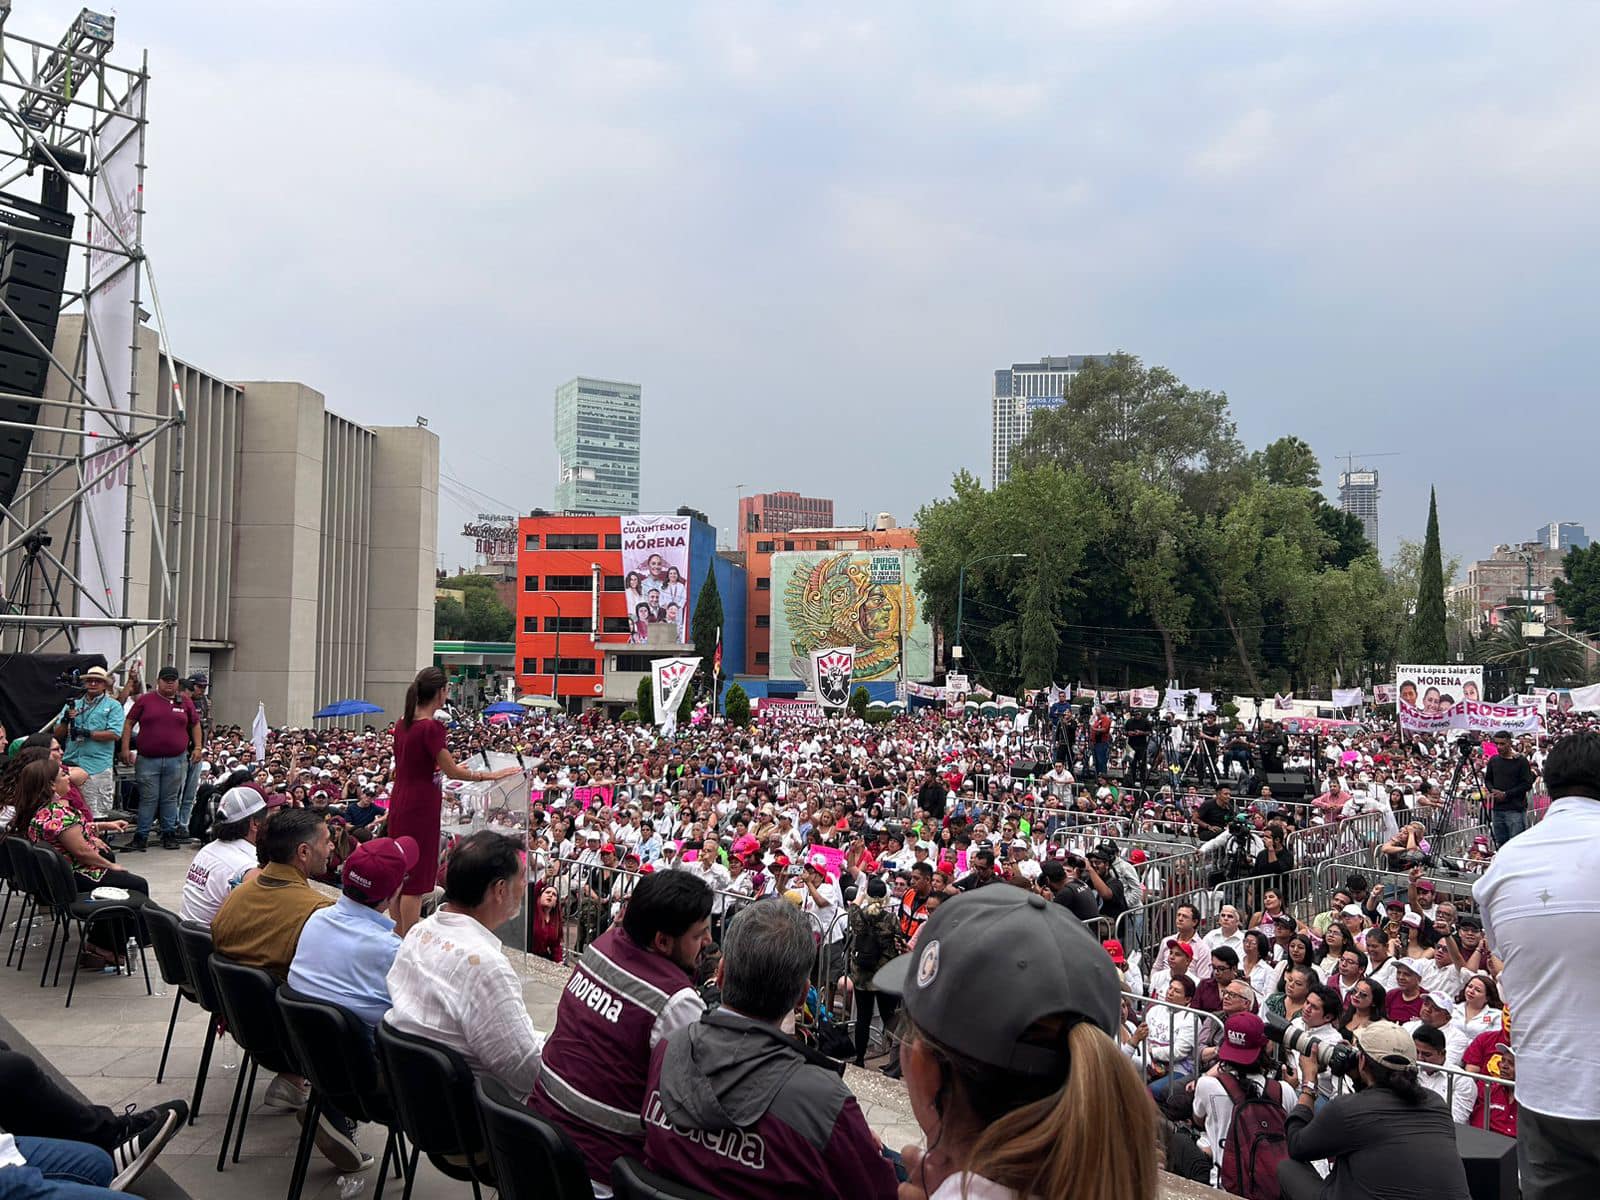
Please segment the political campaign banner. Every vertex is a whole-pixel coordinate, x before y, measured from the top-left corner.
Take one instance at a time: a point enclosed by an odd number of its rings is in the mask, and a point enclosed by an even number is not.
[[[849,702],[855,662],[855,648],[851,646],[818,649],[811,652],[811,671],[819,704],[823,711],[843,709]]]
[[[634,515],[620,517],[621,551],[625,599],[631,624],[629,641],[638,645],[651,641],[651,628],[670,627],[670,641],[686,643],[690,620],[689,559],[691,517],[648,515]]]
[[[1492,704],[1479,701],[1460,701],[1439,712],[1427,713],[1401,704],[1401,726],[1409,732],[1434,733],[1455,731],[1528,733],[1543,730],[1544,708],[1540,703],[1504,703]]]
[[[656,659],[652,664],[653,703],[656,723],[668,737],[675,732],[677,711],[694,674],[702,659],[698,657]]]
[[[1483,698],[1483,666],[1463,664],[1434,665],[1401,664],[1397,669],[1395,684],[1401,729],[1407,732],[1426,732],[1467,727],[1450,724],[1449,711],[1461,702],[1479,703]]]
[[[949,698],[958,698],[966,695],[970,691],[969,677],[963,673],[950,672],[946,674],[945,695]]]
[[[811,721],[820,720],[824,714],[819,704],[813,700],[777,698],[768,698],[757,701],[757,717],[763,719],[799,719]]]
[[[1375,684],[1372,691],[1372,702],[1376,705],[1394,704],[1396,697],[1396,690],[1393,684]]]
[[[1332,702],[1335,707],[1345,708],[1350,707],[1360,707],[1364,702],[1364,693],[1362,688],[1334,688],[1332,692]]]
[[[1194,696],[1193,712],[1199,714],[1214,711],[1216,707],[1213,694],[1196,689],[1183,689],[1169,688],[1164,695],[1163,710],[1179,716],[1186,715],[1185,697]]]
[[[83,468],[88,479],[99,477],[82,500],[76,571],[82,583],[76,612],[79,617],[122,616],[129,475],[134,466],[121,441],[128,431],[135,331],[134,299],[138,262],[131,252],[135,247],[140,203],[138,121],[144,117],[145,94],[143,84],[134,84],[121,108],[104,121],[94,141],[94,160],[99,164],[94,196],[100,214],[90,213],[88,286],[83,304],[88,343],[83,388],[93,409],[83,412],[82,427],[95,446],[107,446],[87,457]],[[114,628],[85,628],[78,635],[79,653],[102,653],[111,665],[121,660],[122,633]]]
[[[1562,711],[1591,712],[1600,711],[1600,684],[1570,689],[1565,695],[1556,694],[1557,705],[1551,711]]]
[[[1139,688],[1128,691],[1128,703],[1130,707],[1141,709],[1155,709],[1159,707],[1160,699],[1159,689],[1153,688]]]

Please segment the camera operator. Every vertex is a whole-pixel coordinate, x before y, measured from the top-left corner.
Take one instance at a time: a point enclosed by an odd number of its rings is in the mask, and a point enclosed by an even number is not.
[[[1233,814],[1224,829],[1200,847],[1202,855],[1210,855],[1221,861],[1221,865],[1210,873],[1209,882],[1212,887],[1225,880],[1246,878],[1255,874],[1255,863],[1266,853],[1267,844],[1262,835],[1254,829],[1247,815]],[[1220,798],[1227,789],[1218,789]]]
[[[1224,753],[1225,765],[1237,762],[1245,776],[1249,776],[1253,770],[1253,754],[1250,738],[1242,724],[1236,722],[1230,732]]]
[[[124,723],[124,707],[110,694],[112,677],[104,667],[92,666],[81,674],[85,694],[66,705],[55,728],[55,736],[65,748],[62,760],[64,764],[81,768],[88,776],[80,790],[94,817],[106,818],[113,808],[115,791],[114,758]]]
[[[1123,731],[1128,743],[1128,766],[1125,782],[1130,786],[1142,786],[1147,781],[1149,740],[1154,728],[1149,716],[1142,711],[1134,709],[1124,722]]]
[[[1203,836],[1212,837],[1224,831],[1228,824],[1237,814],[1233,804],[1231,788],[1225,784],[1215,788],[1215,795],[1203,802],[1195,815],[1199,831]]]
[[[1260,756],[1263,774],[1282,774],[1284,770],[1284,761],[1288,746],[1287,737],[1273,719],[1262,719],[1256,741],[1257,749]]]
[[[1534,783],[1533,771],[1527,758],[1517,753],[1512,736],[1509,732],[1499,731],[1492,737],[1497,753],[1485,762],[1484,775],[1491,803],[1490,824],[1496,848],[1502,847],[1512,838],[1527,830],[1527,796]]]
[[[1355,1034],[1357,1092],[1337,1097],[1314,1112],[1321,1066],[1313,1055],[1301,1055],[1299,1097],[1286,1122],[1288,1159],[1279,1165],[1278,1176],[1284,1200],[1359,1200],[1379,1195],[1393,1200],[1470,1200],[1450,1111],[1440,1098],[1420,1085],[1414,1040],[1400,1026],[1386,1020],[1366,1025]],[[1329,1158],[1333,1169],[1325,1184],[1309,1163]]]

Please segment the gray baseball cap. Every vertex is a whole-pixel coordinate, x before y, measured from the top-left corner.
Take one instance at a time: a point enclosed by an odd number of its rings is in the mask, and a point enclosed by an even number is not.
[[[1056,1074],[1065,1066],[1064,1048],[1022,1042],[1024,1033],[1042,1018],[1061,1013],[1076,1014],[1114,1037],[1120,1014],[1120,985],[1114,964],[1095,937],[1067,910],[1035,893],[1007,885],[976,889],[941,904],[919,932],[916,949],[885,964],[873,978],[874,989],[901,996],[910,1019],[939,1043],[988,1066],[1026,1074]]]

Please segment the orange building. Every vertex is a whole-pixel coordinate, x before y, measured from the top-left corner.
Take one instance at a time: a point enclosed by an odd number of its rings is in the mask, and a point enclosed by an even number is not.
[[[741,525],[739,547],[742,553],[747,583],[746,604],[746,641],[747,673],[756,676],[770,675],[771,635],[771,561],[774,553],[794,551],[872,551],[917,549],[917,529],[896,527],[891,517],[881,513],[874,528],[851,527],[799,528],[783,531],[749,530],[747,522]]]

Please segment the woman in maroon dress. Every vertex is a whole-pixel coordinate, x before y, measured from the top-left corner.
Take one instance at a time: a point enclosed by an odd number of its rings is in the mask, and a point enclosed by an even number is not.
[[[443,778],[474,782],[499,780],[518,773],[521,768],[514,766],[491,772],[474,771],[458,765],[446,747],[446,728],[433,716],[445,702],[446,678],[440,667],[423,668],[407,691],[404,719],[396,723],[394,738],[395,773],[386,826],[387,837],[409,836],[415,840],[420,852],[417,866],[408,876],[402,888],[396,931],[402,937],[420,918],[422,899],[434,891],[438,871]]]

